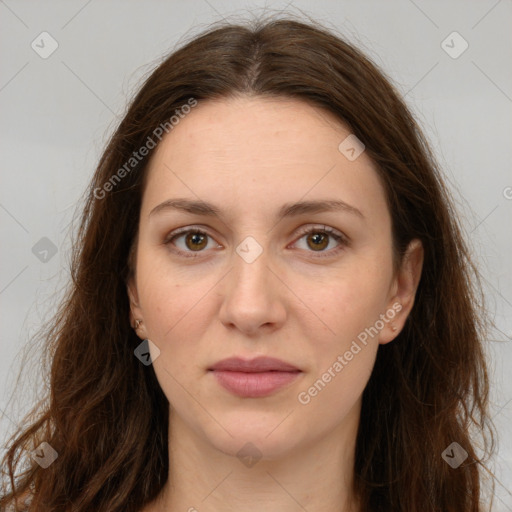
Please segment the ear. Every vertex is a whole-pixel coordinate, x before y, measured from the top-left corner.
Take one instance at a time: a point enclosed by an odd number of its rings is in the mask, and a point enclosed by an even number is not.
[[[385,327],[380,334],[379,341],[382,345],[393,340],[401,331],[413,306],[417,289],[419,284],[422,272],[424,257],[424,251],[422,243],[419,239],[414,239],[409,244],[403,259],[401,266],[394,279],[390,291],[390,299],[387,306],[387,316],[389,320]],[[394,325],[397,330],[392,330]]]
[[[135,329],[137,319],[143,322],[139,326],[136,330],[137,335],[142,339],[146,339],[146,332],[142,310],[139,303],[139,298],[136,283],[133,275],[128,278],[127,283],[127,291],[130,303],[130,325]]]

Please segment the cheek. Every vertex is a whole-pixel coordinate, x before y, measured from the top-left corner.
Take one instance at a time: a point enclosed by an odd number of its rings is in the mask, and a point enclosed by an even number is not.
[[[296,400],[312,418],[323,417],[326,425],[333,425],[343,420],[360,397],[371,375],[379,345],[375,333],[372,329],[383,310],[384,287],[378,286],[375,275],[367,273],[365,278],[355,274],[331,283],[322,297],[309,296],[310,303],[315,303],[321,322],[312,315],[308,315],[309,320],[303,319],[301,331],[307,338],[310,355],[310,373],[299,390]]]
[[[177,332],[183,332],[185,324],[190,337],[191,317],[195,321],[205,316],[198,313],[207,301],[209,291],[216,281],[212,272],[193,271],[171,267],[164,251],[152,249],[141,250],[137,268],[139,297],[149,336],[160,344],[165,344],[173,338]]]
[[[304,427],[304,436],[309,431],[319,430],[318,422],[321,418],[321,429],[328,431],[348,421],[351,415],[360,416],[358,406],[373,369],[377,348],[373,346],[367,346],[358,353],[354,355],[352,360],[342,363],[337,359],[338,355],[322,368],[322,372],[312,378],[301,386],[295,399],[306,425],[299,425],[299,429]]]
[[[388,277],[382,269],[373,269],[369,266],[360,266],[356,268],[347,268],[335,275],[327,275],[322,279],[315,279],[313,287],[310,279],[303,279],[297,282],[294,288],[301,300],[307,307],[303,322],[307,318],[311,326],[316,325],[318,333],[323,333],[320,337],[328,345],[337,339],[337,346],[344,344],[366,328],[372,325],[379,317],[386,305],[388,286]]]

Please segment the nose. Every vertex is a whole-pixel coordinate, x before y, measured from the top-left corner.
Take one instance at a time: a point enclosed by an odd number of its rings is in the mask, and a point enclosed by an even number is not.
[[[273,269],[273,262],[268,250],[264,249],[262,253],[253,261],[244,258],[237,253],[233,253],[233,265],[224,280],[220,290],[223,300],[219,314],[221,322],[227,327],[231,329],[235,328],[247,335],[255,335],[264,328],[265,333],[278,329],[283,323],[286,317],[285,296],[287,288],[281,279],[277,270]]]

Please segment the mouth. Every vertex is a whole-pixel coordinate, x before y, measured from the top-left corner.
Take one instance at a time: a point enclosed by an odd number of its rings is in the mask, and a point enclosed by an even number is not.
[[[298,378],[303,372],[292,364],[273,358],[262,357],[251,360],[245,360],[241,358],[231,358],[223,360],[208,369],[213,375],[218,383],[228,391],[238,396],[245,398],[259,398],[271,395],[292,382]]]

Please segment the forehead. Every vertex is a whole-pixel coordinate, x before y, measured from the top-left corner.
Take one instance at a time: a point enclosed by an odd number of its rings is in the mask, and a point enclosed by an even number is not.
[[[175,197],[202,198],[235,211],[277,209],[285,202],[336,196],[363,211],[373,211],[376,216],[386,216],[387,208],[384,192],[374,164],[364,152],[352,162],[339,149],[340,144],[351,134],[350,129],[335,118],[331,113],[295,99],[251,97],[240,97],[201,102],[166,135],[155,151],[148,167],[147,183],[143,199],[143,209],[146,213],[159,202]]]
[[[295,99],[285,98],[247,97],[243,96],[202,102],[189,114],[183,117],[158,147],[157,153],[177,154],[195,148],[197,152],[187,154],[187,160],[200,162],[214,155],[216,159],[231,159],[235,155],[239,161],[249,160],[255,163],[266,163],[270,157],[280,159],[282,163],[292,160],[299,161],[305,158],[309,162],[319,159],[319,152],[337,149],[340,137],[350,134],[348,128],[343,125],[329,112]],[[309,144],[302,144],[306,139]]]

